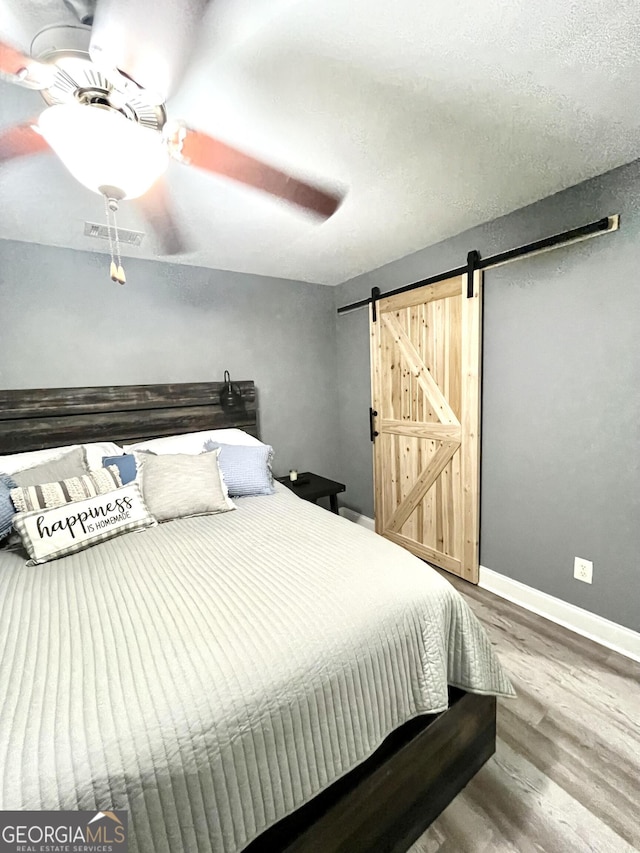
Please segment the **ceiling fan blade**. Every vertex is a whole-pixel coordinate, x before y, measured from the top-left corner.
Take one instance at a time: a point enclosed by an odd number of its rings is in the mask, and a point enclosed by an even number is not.
[[[0,76],[4,77],[11,82],[33,89],[44,89],[51,85],[56,71],[50,66],[28,57],[7,43],[0,41]]]
[[[161,176],[144,195],[134,201],[156,233],[161,244],[162,254],[167,255],[183,254],[189,251],[189,247],[186,242],[176,221],[165,178]]]
[[[342,197],[302,181],[201,132],[180,126],[173,136],[169,135],[169,151],[179,161],[232,179],[258,189],[309,210],[325,218],[329,218],[338,208],[342,201]]]
[[[161,104],[175,89],[190,57],[194,40],[209,0],[172,0],[159,3],[155,0],[98,0],[95,14],[89,51],[93,62],[106,73],[115,68],[158,98]]]
[[[21,157],[45,152],[51,150],[45,139],[33,129],[31,122],[11,127],[0,132],[0,163]]]

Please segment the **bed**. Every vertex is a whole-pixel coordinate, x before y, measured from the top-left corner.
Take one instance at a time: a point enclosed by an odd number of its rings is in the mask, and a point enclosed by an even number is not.
[[[479,623],[452,586],[416,558],[370,532],[302,500],[280,485],[273,496],[238,498],[236,512],[175,520],[139,533],[124,535],[52,563],[31,567],[15,552],[0,551],[0,760],[2,809],[127,809],[130,817],[130,849],[142,853],[236,853],[240,851],[402,851],[411,844],[489,757],[495,746],[495,696],[513,693]],[[254,383],[238,383],[242,398],[231,411],[219,405],[221,384],[0,391],[0,454],[106,438],[121,442],[207,428],[237,426],[257,435],[258,413]]]

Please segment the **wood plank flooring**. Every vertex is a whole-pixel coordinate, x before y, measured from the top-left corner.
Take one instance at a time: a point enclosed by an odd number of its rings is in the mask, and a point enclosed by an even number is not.
[[[516,700],[499,700],[497,754],[411,848],[410,853],[619,853],[640,851],[640,665],[475,586],[445,575],[465,597],[485,627],[519,695]]]

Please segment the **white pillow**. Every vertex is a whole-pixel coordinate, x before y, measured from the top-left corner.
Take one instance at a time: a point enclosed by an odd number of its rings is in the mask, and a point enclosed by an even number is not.
[[[36,565],[79,551],[120,534],[156,525],[157,521],[149,512],[137,484],[131,483],[113,491],[54,508],[19,513],[14,516],[13,522],[31,559],[26,565]]]
[[[229,429],[208,430],[171,436],[139,442],[131,445],[124,445],[124,452],[129,453],[139,450],[149,450],[157,454],[187,454],[194,455],[202,452],[205,441],[210,440],[216,443],[251,446],[263,446],[262,442],[248,433],[238,428],[227,428]]]
[[[85,450],[87,465],[89,469],[102,468],[102,456],[111,456],[122,455],[123,451],[121,447],[112,442],[98,442],[86,444],[66,446],[0,456],[0,471],[9,475],[45,462],[54,460],[81,445]]]

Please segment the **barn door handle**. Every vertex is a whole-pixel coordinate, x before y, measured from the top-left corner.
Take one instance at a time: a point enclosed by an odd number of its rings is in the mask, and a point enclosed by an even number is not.
[[[370,439],[372,443],[376,439],[374,438],[380,434],[374,427],[374,418],[378,416],[378,412],[371,407],[369,411],[370,413]]]

